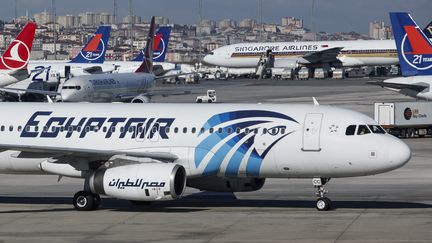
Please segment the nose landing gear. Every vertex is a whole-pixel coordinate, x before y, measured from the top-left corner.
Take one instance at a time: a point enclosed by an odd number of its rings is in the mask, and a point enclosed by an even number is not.
[[[317,189],[317,193],[316,194],[318,198],[316,201],[316,207],[318,211],[326,211],[330,209],[331,207],[331,200],[325,196],[328,192],[329,191],[325,190],[324,185],[331,179],[329,178],[313,178],[312,180],[313,186]]]

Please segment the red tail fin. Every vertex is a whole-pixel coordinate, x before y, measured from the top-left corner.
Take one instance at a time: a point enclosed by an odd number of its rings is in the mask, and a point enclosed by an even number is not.
[[[426,38],[420,33],[419,29],[416,28],[416,26],[406,26],[402,27],[404,28],[407,34],[410,44],[412,48],[412,53],[406,53],[409,54],[432,54],[432,48],[430,44]]]
[[[36,25],[34,22],[28,22],[23,29],[18,35],[16,39],[12,41],[4,53],[0,60],[0,70],[13,70],[22,69],[27,67],[31,52],[32,48],[33,41],[35,33]]]
[[[144,58],[142,63],[138,69],[134,72],[141,72],[150,73],[152,72],[153,64],[153,51],[155,31],[155,17],[153,16],[151,20],[149,32],[147,39],[147,43],[146,44]]]

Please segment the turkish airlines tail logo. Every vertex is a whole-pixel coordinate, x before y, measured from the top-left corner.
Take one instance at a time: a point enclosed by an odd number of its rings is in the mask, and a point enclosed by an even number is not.
[[[32,22],[28,22],[19,34],[16,39],[12,41],[2,56],[0,62],[0,70],[15,70],[25,68],[27,67],[30,57],[34,36],[35,34],[36,24]]]
[[[390,13],[390,17],[394,34],[397,49],[402,73],[404,76],[425,75],[432,75],[432,43],[425,34],[419,27],[408,13],[400,12],[402,13]]]

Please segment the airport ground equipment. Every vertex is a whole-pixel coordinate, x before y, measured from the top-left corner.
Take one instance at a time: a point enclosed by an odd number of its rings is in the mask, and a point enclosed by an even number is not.
[[[423,137],[427,135],[432,135],[432,102],[395,102],[391,103],[374,103],[374,117],[377,122],[391,134],[396,136],[408,138],[411,137]]]
[[[196,103],[215,103],[217,100],[216,91],[214,90],[207,90],[207,94],[204,96],[198,96],[196,99]]]

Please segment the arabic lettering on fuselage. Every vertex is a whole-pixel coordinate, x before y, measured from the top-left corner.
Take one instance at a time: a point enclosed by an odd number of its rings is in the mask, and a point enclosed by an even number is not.
[[[59,135],[69,139],[74,133],[79,134],[79,138],[84,138],[88,133],[93,132],[103,133],[106,138],[111,138],[114,133],[118,132],[118,138],[125,138],[128,133],[132,139],[138,138],[142,139],[146,138],[150,139],[158,134],[161,139],[169,139],[165,129],[171,127],[175,119],[173,118],[138,118],[134,117],[130,118],[122,117],[76,117],[50,116],[54,112],[46,111],[36,111],[29,119],[22,131],[20,137],[33,138],[37,137],[46,138],[57,138]],[[41,132],[34,127],[45,127]],[[106,129],[101,128],[106,127]]]
[[[151,182],[145,181],[142,179],[136,179],[136,181],[134,182],[129,179],[128,179],[125,181],[120,181],[120,177],[118,180],[114,179],[110,182],[107,184],[111,187],[117,187],[117,189],[124,189],[127,187],[135,187],[143,189],[147,187],[153,187],[160,188],[165,186],[165,182]]]
[[[282,45],[284,46],[278,45],[271,45],[251,46],[243,46],[237,47],[235,48],[235,52],[239,53],[252,52],[264,52],[268,50],[272,50],[274,52],[296,51],[315,51],[318,49],[318,45],[306,44],[300,44],[298,45]]]

